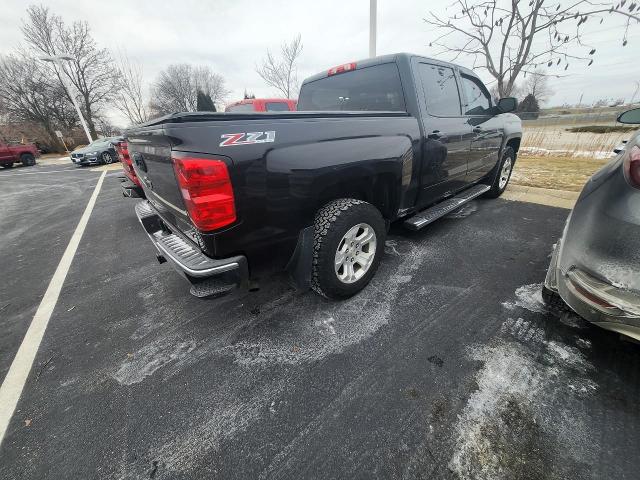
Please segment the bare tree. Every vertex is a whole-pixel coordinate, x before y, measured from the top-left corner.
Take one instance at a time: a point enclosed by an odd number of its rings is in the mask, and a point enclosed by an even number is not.
[[[230,92],[227,88],[224,76],[213,72],[208,66],[193,66],[189,64],[172,64],[160,73],[151,90],[151,108],[154,114],[158,115],[176,112],[190,112],[197,111],[198,91],[210,97],[214,104],[223,102]]]
[[[62,68],[55,63],[47,63],[49,69],[61,80],[65,75],[79,94],[79,102],[84,113],[91,135],[96,136],[95,120],[100,114],[102,109],[113,96],[114,92],[118,86],[117,77],[110,54],[106,49],[98,48],[92,36],[87,22],[76,21],[67,27],[61,17],[50,12],[48,7],[32,5],[27,10],[27,17],[22,26],[22,30],[27,44],[36,56],[43,55],[47,56],[70,55],[74,60],[65,63]]]
[[[544,0],[532,0],[525,2],[518,0],[457,0],[448,8],[455,11],[450,18],[444,18],[432,12],[424,20],[442,32],[430,45],[440,47],[442,53],[451,53],[454,60],[461,56],[472,57],[474,68],[484,68],[496,80],[499,96],[509,96],[518,78],[526,72],[532,73],[539,66],[568,69],[570,60],[585,61],[591,66],[596,49],[592,46],[587,45],[583,33],[583,26],[587,21],[603,23],[606,16],[614,16],[626,19],[626,26],[623,32],[622,45],[626,47],[629,25],[639,23],[640,4],[631,2],[625,6],[626,0],[621,0],[618,4],[588,0],[575,0],[565,4]]]
[[[116,69],[118,74],[118,88],[113,98],[113,106],[117,109],[133,124],[143,123],[150,119],[143,89],[143,75],[141,66],[138,64],[132,64],[127,55],[121,52],[118,57]]]
[[[255,70],[266,83],[277,90],[280,94],[286,98],[292,98],[295,94],[296,98],[299,87],[296,64],[302,52],[303,48],[301,41],[301,36],[299,33],[291,42],[282,44],[280,58],[277,58],[267,49],[267,56]]]
[[[525,95],[530,94],[541,103],[547,102],[554,92],[552,88],[549,85],[549,77],[542,68],[537,68],[529,74],[525,73],[524,90]]]
[[[8,55],[0,58],[0,114],[10,123],[31,123],[39,126],[45,131],[49,142],[57,142],[54,131],[58,129],[68,131],[77,125],[76,115],[62,87],[55,78],[34,59],[16,55]]]

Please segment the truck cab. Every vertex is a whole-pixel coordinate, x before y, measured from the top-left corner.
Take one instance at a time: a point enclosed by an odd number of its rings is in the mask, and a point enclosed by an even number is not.
[[[34,144],[10,143],[6,143],[2,140],[0,140],[0,165],[4,168],[9,168],[13,167],[14,163],[21,163],[25,166],[31,166],[36,164],[36,159],[41,155]]]

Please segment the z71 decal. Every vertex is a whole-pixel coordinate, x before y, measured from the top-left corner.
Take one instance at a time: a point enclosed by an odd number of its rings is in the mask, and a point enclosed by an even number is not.
[[[244,145],[275,142],[275,131],[266,131],[264,132],[234,133],[226,134],[222,134],[221,137],[223,139],[219,145],[221,147],[240,145]]]

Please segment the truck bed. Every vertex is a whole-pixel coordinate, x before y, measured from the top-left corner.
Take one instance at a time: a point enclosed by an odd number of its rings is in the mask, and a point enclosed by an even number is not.
[[[277,262],[282,268],[292,255],[301,230],[312,225],[315,212],[326,199],[333,197],[340,189],[368,198],[383,188],[377,183],[383,181],[393,183],[393,191],[407,190],[412,179],[414,148],[419,149],[420,134],[417,120],[404,112],[292,112],[231,114],[198,112],[168,115],[126,131],[130,155],[147,197],[170,228],[177,230],[190,239],[212,258],[243,254],[252,259],[251,268],[257,268],[263,259],[273,260],[274,256],[282,256]],[[237,219],[232,225],[213,232],[203,232],[195,229],[189,217],[175,175],[172,157],[185,156],[221,160],[226,163],[233,187]],[[273,140],[269,141],[221,146],[226,135],[261,132],[260,139],[266,139],[265,132],[272,132]],[[391,219],[395,216],[403,199],[396,194],[393,198],[380,199],[381,207]]]

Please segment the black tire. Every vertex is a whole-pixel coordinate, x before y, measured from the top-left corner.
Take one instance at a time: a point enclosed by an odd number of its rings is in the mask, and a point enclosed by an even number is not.
[[[34,156],[31,154],[26,153],[21,155],[20,159],[23,166],[32,166],[36,164],[36,160]]]
[[[13,163],[5,163],[1,165],[3,166],[2,167],[6,169],[14,168],[13,167]]]
[[[340,199],[331,202],[323,207],[316,213],[314,225],[314,245],[311,287],[316,292],[325,297],[334,299],[351,297],[364,288],[375,274],[384,251],[384,246],[386,235],[386,228],[384,220],[379,210],[372,205],[363,201],[354,199]],[[375,254],[364,275],[352,283],[345,283],[339,279],[334,266],[337,250],[348,231],[362,222],[372,228],[375,235]]]
[[[497,198],[506,190],[512,173],[515,162],[516,156],[514,149],[507,145],[503,150],[501,159],[499,163],[497,171],[493,177],[490,190],[483,195],[488,198]],[[501,180],[503,168],[508,159],[511,165],[505,182],[501,187]]]
[[[113,155],[109,152],[103,152],[101,155],[101,159],[104,164],[109,165],[107,164],[112,164],[114,161]]]

